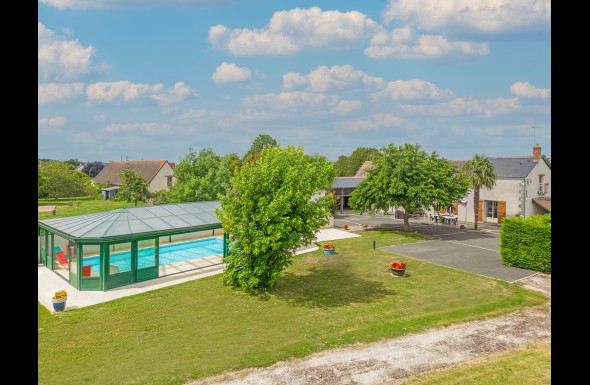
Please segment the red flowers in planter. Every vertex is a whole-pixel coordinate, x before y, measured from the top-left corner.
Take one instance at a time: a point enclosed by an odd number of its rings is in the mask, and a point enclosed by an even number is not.
[[[406,268],[406,264],[395,261],[395,262],[392,263],[392,268],[398,270],[405,270]]]
[[[333,249],[336,247],[332,244],[325,244],[324,247],[324,249]]]

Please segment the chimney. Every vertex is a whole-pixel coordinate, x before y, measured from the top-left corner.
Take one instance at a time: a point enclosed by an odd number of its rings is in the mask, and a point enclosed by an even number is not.
[[[533,147],[533,161],[539,161],[541,158],[541,148],[538,143],[537,145]]]

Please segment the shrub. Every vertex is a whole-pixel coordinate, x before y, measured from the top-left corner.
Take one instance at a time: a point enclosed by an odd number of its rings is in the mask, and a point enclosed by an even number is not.
[[[545,214],[543,215],[537,215],[524,218],[505,218],[502,224],[500,235],[500,252],[502,262],[506,265],[546,273],[551,273],[551,214]]]

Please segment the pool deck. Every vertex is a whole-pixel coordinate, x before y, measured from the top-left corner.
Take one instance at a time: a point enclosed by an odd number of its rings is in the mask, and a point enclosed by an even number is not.
[[[71,310],[92,305],[173,285],[205,277],[222,273],[225,266],[221,262],[221,256],[213,256],[204,258],[194,266],[201,269],[182,272],[175,274],[104,291],[79,291],[58,275],[43,265],[38,266],[38,301],[53,314],[52,296],[56,291],[65,289],[68,294],[65,311]],[[321,230],[316,233],[316,242],[322,242],[361,236],[360,235],[330,228]],[[168,274],[175,273],[180,268],[188,267],[175,264],[160,266],[160,274]],[[317,246],[313,245],[298,250],[295,254],[300,254],[317,250]],[[195,260],[184,263],[193,264]]]

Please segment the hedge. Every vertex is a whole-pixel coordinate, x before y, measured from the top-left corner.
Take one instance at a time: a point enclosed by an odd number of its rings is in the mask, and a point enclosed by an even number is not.
[[[500,232],[500,252],[502,262],[506,265],[546,273],[551,273],[551,214],[545,214],[543,215],[537,215],[524,218],[504,218]]]

